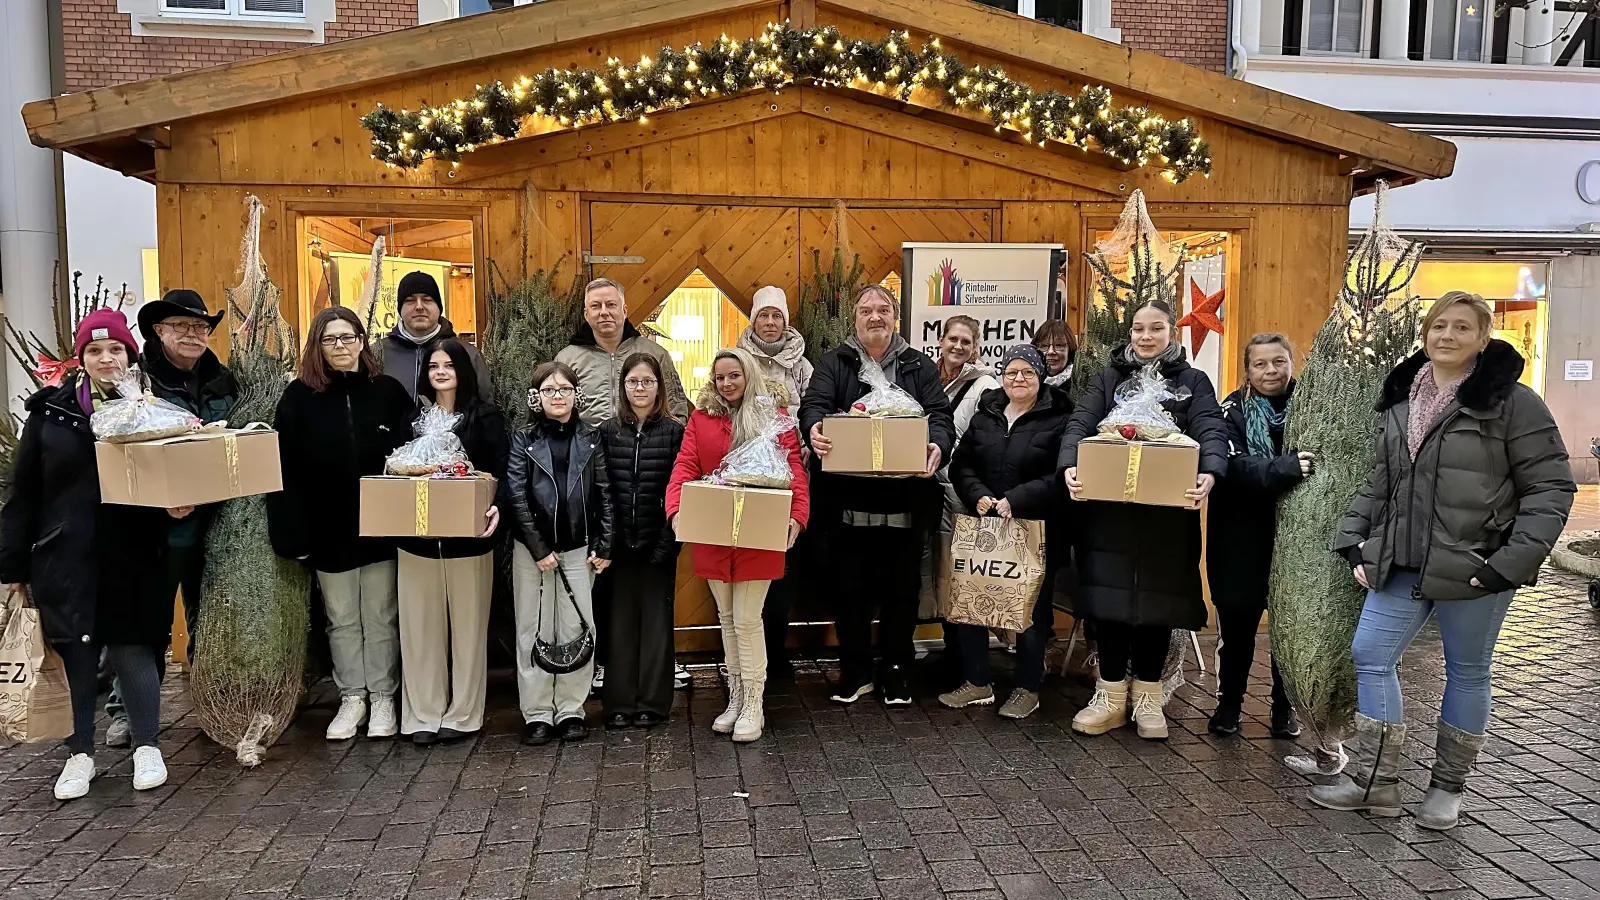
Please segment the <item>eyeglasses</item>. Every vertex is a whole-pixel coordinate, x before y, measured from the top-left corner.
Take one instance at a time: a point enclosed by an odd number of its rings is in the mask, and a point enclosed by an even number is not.
[[[628,379],[625,383],[627,388],[631,390],[644,390],[655,387],[658,383],[656,379]]]
[[[331,348],[342,346],[359,344],[361,341],[361,336],[354,334],[339,334],[337,335],[325,335],[321,338],[320,342],[323,347]]]
[[[569,398],[573,396],[576,392],[576,388],[568,386],[566,387],[544,387],[539,389],[540,396],[546,399]]]
[[[158,326],[172,331],[179,335],[208,336],[211,330],[210,324],[203,322],[181,323],[171,321],[157,322]]]
[[[1034,370],[1029,369],[1018,371],[1008,371],[1003,374],[1004,378],[1012,381],[1025,382],[1037,380],[1038,376]]]
[[[1063,353],[1069,350],[1069,345],[1065,344],[1045,344],[1037,348],[1046,353]]]

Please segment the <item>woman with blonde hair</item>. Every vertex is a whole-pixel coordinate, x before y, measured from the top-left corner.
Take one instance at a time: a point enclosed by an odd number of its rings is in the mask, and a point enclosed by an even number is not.
[[[711,726],[716,733],[731,733],[736,742],[750,742],[760,738],[764,724],[763,700],[767,666],[762,610],[769,583],[784,576],[785,552],[693,544],[694,573],[707,580],[717,605],[729,675],[729,705]],[[754,358],[746,350],[731,348],[718,351],[712,362],[712,378],[702,389],[690,418],[668,487],[665,509],[676,533],[682,486],[716,471],[730,451],[760,437],[774,412],[787,416],[785,390],[762,376]],[[806,475],[793,428],[779,435],[793,481],[787,544],[791,547],[808,519],[809,503]]]
[[[1353,576],[1368,592],[1352,644],[1358,691],[1353,763],[1334,783],[1313,788],[1309,799],[1324,808],[1400,816],[1399,770],[1406,729],[1397,664],[1424,624],[1436,615],[1445,659],[1446,683],[1436,733],[1436,753],[1428,791],[1415,812],[1418,826],[1443,831],[1456,825],[1466,779],[1485,740],[1491,705],[1491,666],[1496,638],[1518,587],[1532,582],[1564,527],[1576,490],[1565,445],[1546,403],[1519,380],[1525,361],[1509,343],[1493,337],[1493,312],[1481,296],[1453,290],[1435,302],[1422,321],[1423,348],[1395,367],[1386,380],[1379,406],[1378,460],[1334,538],[1333,550],[1349,559]]]

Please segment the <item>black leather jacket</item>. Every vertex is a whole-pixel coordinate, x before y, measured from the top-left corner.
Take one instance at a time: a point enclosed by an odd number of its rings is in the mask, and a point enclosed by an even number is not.
[[[599,435],[595,427],[579,422],[572,434],[565,485],[556,484],[549,437],[541,421],[520,428],[513,437],[506,471],[506,489],[516,528],[515,534],[537,561],[555,552],[557,516],[566,516],[573,536],[583,535],[592,554],[609,560],[614,525],[606,470],[599,451]]]

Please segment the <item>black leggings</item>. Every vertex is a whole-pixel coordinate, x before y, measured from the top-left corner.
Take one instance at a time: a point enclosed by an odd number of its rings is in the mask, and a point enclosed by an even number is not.
[[[1216,607],[1220,642],[1219,700],[1224,703],[1241,704],[1245,695],[1256,649],[1259,626],[1266,608],[1219,603]],[[1270,663],[1273,686],[1272,697],[1275,705],[1284,706],[1288,703],[1281,676],[1274,658]]]
[[[1131,674],[1137,680],[1147,682],[1160,682],[1170,644],[1172,629],[1163,627],[1139,626],[1099,619],[1095,624],[1099,659],[1100,679],[1109,682],[1121,682]]]
[[[121,686],[123,702],[128,712],[133,747],[155,746],[159,727],[161,676],[156,658],[164,650],[144,645],[110,645],[103,648]],[[75,732],[66,742],[72,753],[93,755],[96,706],[101,645],[81,642],[63,642],[55,646],[62,658],[69,684]]]

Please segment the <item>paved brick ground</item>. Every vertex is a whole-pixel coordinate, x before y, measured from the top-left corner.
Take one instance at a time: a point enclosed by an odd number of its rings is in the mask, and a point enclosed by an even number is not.
[[[1243,739],[1220,741],[1205,735],[1206,683],[1182,690],[1170,708],[1176,724],[1169,744],[1146,744],[1127,732],[1092,740],[1072,736],[1066,724],[1088,691],[1052,680],[1042,713],[1020,725],[1000,721],[991,709],[971,714],[942,710],[931,700],[889,713],[873,701],[845,711],[827,703],[821,671],[804,667],[798,683],[771,696],[768,738],[739,750],[706,727],[724,698],[708,672],[663,730],[597,736],[581,745],[527,749],[517,744],[509,685],[495,688],[488,736],[471,745],[419,749],[401,742],[328,745],[318,737],[332,711],[309,710],[259,770],[244,772],[193,727],[176,678],[168,705],[171,784],[152,793],[133,793],[126,754],[101,751],[109,770],[86,799],[63,805],[50,798],[60,751],[34,747],[0,749],[0,898],[96,897],[513,898],[519,897],[910,898],[933,896],[1171,900],[1487,900],[1600,898],[1600,620],[1571,578],[1552,572],[1520,598],[1501,638],[1494,735],[1468,797],[1466,824],[1445,836],[1416,829],[1407,818],[1383,822],[1311,809],[1302,798],[1307,782],[1277,762],[1290,747],[1266,739],[1262,698],[1253,699]],[[1419,641],[1403,672],[1418,735],[1407,746],[1409,794],[1424,786],[1442,667],[1435,635]]]

